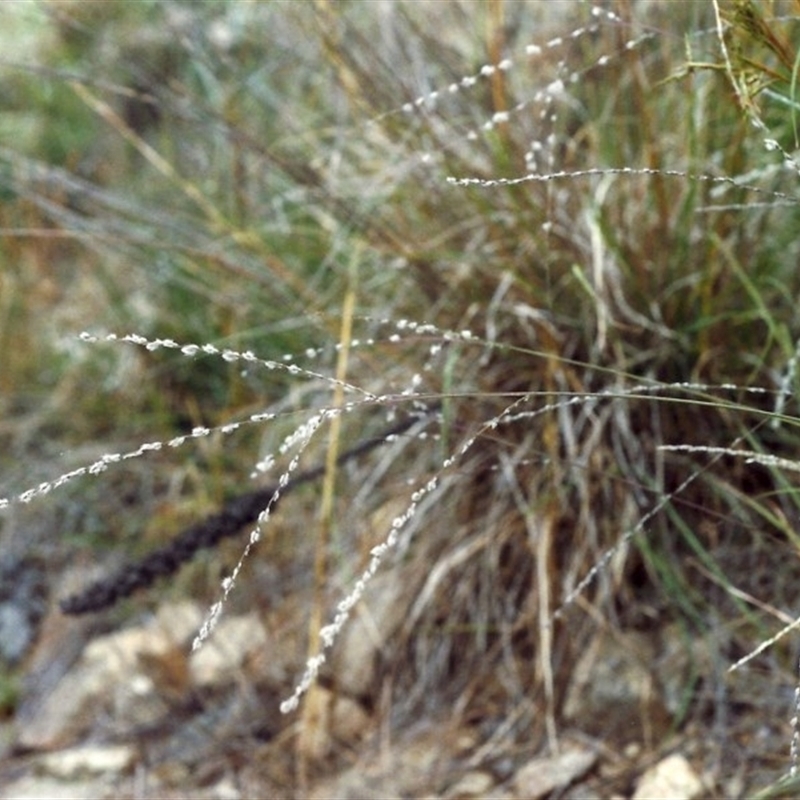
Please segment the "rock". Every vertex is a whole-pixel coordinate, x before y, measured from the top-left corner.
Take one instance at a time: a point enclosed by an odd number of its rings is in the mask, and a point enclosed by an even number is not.
[[[235,678],[249,658],[261,652],[270,652],[276,649],[270,641],[264,628],[256,614],[252,613],[242,616],[222,617],[209,638],[190,658],[189,666],[194,684],[199,687],[206,687],[220,684]]]
[[[332,671],[337,677],[337,683],[344,692],[352,696],[364,696],[369,694],[375,677],[377,658],[384,644],[393,634],[407,615],[407,605],[400,600],[407,591],[399,569],[375,577],[368,585],[361,601],[345,626],[335,647],[332,658]]]
[[[38,762],[43,771],[53,777],[70,782],[106,774],[119,775],[132,767],[136,758],[136,751],[130,746],[82,746],[44,755]]]
[[[331,726],[331,733],[335,739],[349,745],[355,745],[361,740],[371,725],[372,719],[365,709],[357,702],[345,696],[338,696],[333,703],[333,708]]]
[[[652,800],[652,798],[669,798],[669,800],[692,800],[705,794],[703,783],[684,756],[680,754],[673,754],[664,759],[643,774],[637,784],[632,800]]]
[[[513,779],[513,783],[517,796],[526,800],[536,800],[547,795],[556,790],[563,790],[571,783],[585,774],[598,761],[597,753],[574,746],[569,746],[556,755],[537,758],[529,762],[517,771]]]
[[[158,696],[157,686],[142,665],[167,657],[170,652],[184,646],[200,623],[202,612],[190,603],[163,609],[156,618],[146,625],[95,638],[87,644],[76,663],[24,717],[19,719],[17,745],[25,749],[40,750],[66,746],[75,741],[93,724],[102,708],[112,711],[116,721],[125,724],[150,724],[164,714],[165,706]]]
[[[448,800],[467,800],[471,798],[485,798],[490,789],[494,786],[495,782],[494,778],[490,773],[478,770],[474,770],[466,773],[454,784],[447,791],[444,797]]]
[[[99,780],[65,783],[48,777],[26,776],[3,787],[4,796],[20,800],[67,800],[86,800],[86,798],[100,798],[113,796],[111,787]]]

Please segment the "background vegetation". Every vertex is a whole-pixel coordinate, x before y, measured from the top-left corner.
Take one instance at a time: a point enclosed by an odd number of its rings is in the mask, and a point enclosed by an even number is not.
[[[425,497],[384,570],[401,576],[407,619],[385,645],[384,667],[362,702],[396,731],[422,716],[477,729],[498,755],[555,743],[579,657],[601,632],[664,631],[688,659],[675,674],[674,698],[651,749],[694,736],[695,757],[720,785],[745,761],[750,791],[786,771],[794,648],[780,643],[733,677],[725,669],[777,630],[776,616],[798,612],[797,495],[793,472],[727,455],[659,449],[662,445],[739,448],[795,459],[799,444],[792,365],[798,336],[798,271],[796,9],[791,3],[615,3],[596,9],[581,3],[231,3],[130,3],[44,2],[0,10],[9,26],[1,73],[0,168],[0,471],[6,498],[108,453],[269,410],[275,422],[199,439],[191,450],[163,451],[69,485],[4,519],[4,550],[45,558],[52,577],[68,566],[143,552],[241,490],[256,462],[319,409],[339,403],[328,380],[348,348],[347,382],[379,398],[341,417],[340,449],[374,433],[417,400],[443,403],[437,439],[404,439],[391,453],[336,472],[334,507],[322,521],[318,487],[288,498],[275,526],[251,559],[294,570],[300,627],[328,617],[416,488],[438,473],[441,488]],[[129,333],[232,348],[314,372],[267,371],[209,357],[80,343],[79,331]],[[214,599],[220,575],[239,557],[234,544],[203,559],[173,586],[134,599],[117,615],[129,619],[173,595]],[[242,575],[232,596],[234,608],[263,608],[256,565]],[[614,743],[589,712],[570,724]],[[322,437],[302,457],[317,464],[329,446]],[[595,578],[574,601],[573,589],[599,564]],[[510,183],[454,185],[449,176]],[[297,643],[298,675],[308,649]]]

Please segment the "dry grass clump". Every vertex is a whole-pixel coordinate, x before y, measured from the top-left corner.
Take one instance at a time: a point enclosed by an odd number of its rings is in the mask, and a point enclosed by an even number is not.
[[[746,3],[645,8],[622,2],[609,9],[567,6],[542,23],[543,4],[321,4],[156,5],[146,21],[120,4],[93,28],[80,4],[47,4],[58,46],[47,65],[17,66],[4,81],[49,88],[51,105],[84,140],[45,152],[45,143],[2,150],[4,247],[13,308],[0,334],[19,356],[0,377],[4,390],[21,385],[34,361],[63,376],[48,392],[57,439],[110,442],[144,429],[161,441],[200,426],[216,432],[195,436],[204,469],[190,470],[164,446],[154,462],[158,480],[184,498],[204,482],[212,499],[230,495],[257,460],[311,420],[299,448],[329,462],[327,490],[296,500],[326,510],[315,539],[272,536],[265,516],[257,558],[304,563],[312,574],[311,655],[320,644],[313,632],[368,565],[384,536],[397,536],[380,569],[401,576],[403,621],[381,649],[381,667],[359,701],[402,728],[424,713],[476,728],[491,755],[556,743],[579,655],[599,636],[646,630],[667,650],[662,634],[675,622],[687,640],[704,640],[706,664],[731,664],[775,630],[769,613],[794,613],[798,508],[793,472],[712,448],[744,449],[791,459],[797,451],[797,411],[784,380],[795,355],[797,290],[794,17]],[[703,757],[719,778],[741,757],[723,670],[698,677],[693,665],[677,678],[679,696],[662,733],[720,722]],[[371,410],[398,412],[441,403],[438,430],[393,444],[387,457],[335,469],[336,449],[380,428]],[[144,348],[85,351],[63,341],[75,326],[144,336]],[[735,701],[786,736],[767,696],[734,686]],[[180,345],[214,343],[222,356],[146,345],[173,339]],[[780,649],[764,669],[784,679],[791,657]],[[81,387],[99,372],[105,385],[90,398]],[[340,425],[317,447],[316,423]],[[262,421],[270,424],[215,430],[234,420]],[[232,590],[248,603],[246,574]],[[288,454],[280,469],[300,469]]]

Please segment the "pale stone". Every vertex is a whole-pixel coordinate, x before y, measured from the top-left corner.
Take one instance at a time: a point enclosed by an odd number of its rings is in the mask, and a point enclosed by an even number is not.
[[[371,723],[371,717],[359,703],[346,696],[339,696],[334,700],[332,719],[332,734],[338,740],[350,744],[355,744],[363,737]]]
[[[563,789],[586,773],[597,762],[597,755],[591,751],[575,748],[570,748],[552,756],[537,758],[529,762],[517,771],[513,780],[514,786],[518,796],[527,800],[536,800],[547,795],[556,790]]]
[[[66,780],[74,780],[81,777],[96,776],[106,774],[118,774],[130,768],[136,758],[136,753],[134,749],[128,746],[83,746],[48,754],[40,759],[39,763],[46,772],[55,777]]]
[[[192,640],[201,626],[206,612],[196,603],[185,601],[173,603],[160,607],[156,614],[156,623],[175,644],[184,645]]]
[[[235,677],[241,670],[248,658],[258,652],[270,648],[270,643],[266,632],[255,612],[247,615],[235,617],[223,617],[217,625],[211,637],[190,657],[190,669],[194,685],[201,687],[217,685]]]
[[[141,658],[163,656],[188,639],[201,618],[200,612],[189,604],[177,604],[163,608],[157,617],[146,625],[127,629],[96,638],[87,644],[76,664],[55,686],[19,728],[18,746],[38,750],[64,746],[77,738],[90,723],[99,708],[113,709],[115,716],[126,718],[129,723],[148,724],[156,720],[165,710],[154,694],[152,681],[141,672]]]
[[[111,788],[99,781],[89,781],[66,783],[51,778],[34,776],[26,776],[3,787],[3,796],[20,800],[73,800],[86,800],[86,798],[97,798],[109,796]]]
[[[669,800],[692,800],[703,795],[704,791],[703,783],[684,756],[679,754],[673,754],[664,759],[643,774],[637,785],[633,800],[651,800],[655,798],[669,798]]]
[[[375,577],[368,585],[363,597],[338,639],[332,658],[332,668],[340,687],[349,695],[360,696],[368,694],[375,676],[376,658],[387,639],[391,637],[407,614],[407,605],[400,601],[408,589],[398,570]]]
[[[447,790],[445,797],[448,800],[466,800],[469,798],[485,798],[490,789],[494,786],[495,781],[493,776],[489,773],[482,771],[474,770],[464,774],[458,781]]]

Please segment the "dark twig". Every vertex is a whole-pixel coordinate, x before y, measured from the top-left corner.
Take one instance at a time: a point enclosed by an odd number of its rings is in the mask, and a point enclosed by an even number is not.
[[[188,527],[167,544],[148,553],[139,560],[125,565],[117,572],[90,585],[85,589],[60,601],[62,613],[73,615],[97,612],[110,607],[139,589],[148,587],[158,579],[173,574],[184,564],[188,562],[201,550],[215,547],[224,539],[238,534],[246,525],[253,524],[278,490],[279,486],[273,485],[248,492],[230,500],[220,511]],[[366,440],[341,454],[337,460],[340,465],[372,450],[391,438],[407,431],[421,420],[417,415],[409,417],[384,431],[377,437]],[[320,465],[291,478],[281,490],[281,496],[300,485],[314,481],[324,475],[325,465]]]

